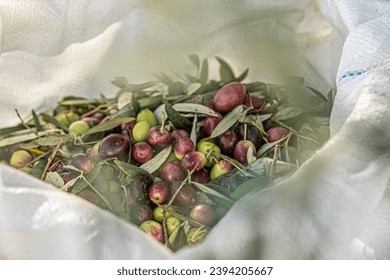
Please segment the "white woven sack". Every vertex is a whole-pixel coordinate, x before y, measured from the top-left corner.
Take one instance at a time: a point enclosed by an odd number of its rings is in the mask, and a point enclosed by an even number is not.
[[[331,121],[332,139],[289,179],[237,203],[212,231],[202,245],[184,249],[173,255],[158,243],[128,224],[78,198],[57,190],[46,184],[5,166],[0,165],[0,257],[8,259],[64,259],[230,258],[298,259],[305,258],[333,259],[372,258],[385,259],[390,257],[390,209],[387,185],[389,181],[389,80],[390,36],[387,30],[390,25],[390,3],[386,1],[318,0],[212,1],[120,1],[87,0],[27,1],[10,0],[0,2],[0,111],[1,127],[18,122],[14,112],[16,107],[24,118],[33,108],[39,111],[52,106],[66,94],[93,97],[101,93],[113,96],[117,90],[109,83],[114,76],[125,76],[134,83],[153,79],[153,73],[173,69],[177,72],[189,70],[187,56],[192,53],[208,58],[218,55],[224,57],[239,71],[249,67],[248,81],[280,82],[280,74],[289,73],[304,77],[307,84],[324,92],[337,88],[337,95]],[[217,75],[216,67],[212,65],[212,75]]]

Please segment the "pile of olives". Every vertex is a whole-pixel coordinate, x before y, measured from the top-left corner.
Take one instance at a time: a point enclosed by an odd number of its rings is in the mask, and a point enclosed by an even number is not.
[[[147,108],[141,108],[133,118],[118,118],[95,109],[91,110],[85,108],[80,112],[78,107],[71,106],[55,111],[53,116],[67,131],[70,138],[62,141],[53,159],[49,161],[48,157],[53,150],[53,145],[44,145],[27,149],[19,143],[2,149],[2,158],[12,166],[34,175],[38,165],[48,167],[39,175],[46,175],[42,178],[51,183],[54,177],[60,182],[57,186],[103,208],[136,225],[142,230],[161,242],[172,246],[174,237],[183,233],[187,244],[196,244],[202,240],[209,229],[217,223],[228,209],[215,204],[197,187],[196,183],[206,185],[211,181],[232,171],[238,164],[245,165],[252,162],[264,144],[278,141],[291,133],[288,129],[278,126],[270,120],[264,121],[260,126],[243,118],[238,119],[215,137],[213,132],[239,106],[243,108],[242,113],[243,117],[261,113],[265,103],[264,99],[258,96],[252,96],[247,92],[246,85],[240,82],[231,82],[222,86],[209,100],[205,100],[202,105],[209,110],[210,114],[198,114],[196,119],[192,116],[186,117],[192,125],[185,127],[174,127],[174,119],[165,113],[160,115]],[[152,160],[156,166],[151,173],[145,172],[145,168]],[[165,152],[169,152],[159,162],[155,158]],[[39,156],[46,153],[47,156],[39,160]],[[97,132],[88,134],[94,127]],[[116,119],[122,120],[113,126]],[[105,123],[109,125],[101,129]]]

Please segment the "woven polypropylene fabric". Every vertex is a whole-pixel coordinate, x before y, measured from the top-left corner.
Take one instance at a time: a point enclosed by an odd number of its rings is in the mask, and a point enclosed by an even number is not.
[[[230,62],[238,72],[249,68],[248,81],[280,82],[285,75],[292,74],[304,77],[307,84],[323,92],[338,89],[331,120],[332,139],[289,179],[239,202],[210,233],[203,245],[178,252],[174,258],[262,258],[299,259],[306,258],[329,259],[342,258],[353,259],[389,258],[390,250],[389,159],[389,81],[390,35],[386,30],[390,25],[388,1],[319,0],[315,1],[274,0],[264,1],[118,1],[89,0],[27,1],[9,0],[0,3],[0,111],[1,127],[17,122],[15,107],[25,118],[33,108],[39,111],[52,106],[65,95],[93,97],[103,94],[113,96],[117,90],[110,82],[115,76],[125,76],[129,81],[138,82],[154,79],[153,73],[192,71],[187,55],[194,53],[211,60],[210,76],[218,77],[218,66],[211,58],[217,54]],[[67,258],[170,258],[172,254],[130,225],[125,225],[116,218],[85,202],[50,188],[38,181],[32,181],[8,168],[0,165],[0,250],[2,258],[56,259]]]

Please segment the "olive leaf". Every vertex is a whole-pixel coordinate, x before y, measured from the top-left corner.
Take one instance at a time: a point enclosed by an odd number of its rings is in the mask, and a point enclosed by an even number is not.
[[[254,152],[254,148],[251,144],[247,151],[247,160],[248,164],[250,164],[254,162],[255,160],[256,162],[256,158],[253,154]]]
[[[68,127],[60,122],[55,118],[45,113],[41,113],[42,118],[45,122],[50,123],[56,126],[56,127],[61,129],[67,132],[69,132],[69,131]]]
[[[123,173],[125,174],[131,179],[138,175],[142,175],[149,178],[152,182],[154,180],[153,176],[150,173],[143,169],[137,166],[118,160],[114,160],[114,162]]]
[[[202,66],[198,81],[202,84],[205,84],[207,82],[208,76],[208,63],[207,59],[204,59],[202,63]]]
[[[257,153],[257,157],[261,157],[272,150],[274,146],[284,141],[291,136],[289,134],[284,137],[276,141],[264,144],[259,150]]]
[[[32,133],[32,132],[20,135],[12,136],[8,138],[2,139],[0,141],[0,147],[2,147],[18,143],[21,143],[27,141],[32,140],[37,138],[57,131],[56,129],[50,129],[52,130],[47,130],[35,133]]]
[[[185,128],[191,126],[192,123],[187,119],[181,116],[169,103],[165,103],[165,110],[167,114],[169,119],[174,126],[174,127],[179,128]]]
[[[192,103],[177,103],[172,106],[177,112],[190,113],[196,113],[203,114],[211,116],[217,117],[218,115],[214,110],[206,106],[200,104]]]
[[[49,136],[36,139],[34,142],[40,146],[56,146],[58,143],[58,141],[62,141],[64,143],[71,140],[73,138],[69,135],[49,135]]]
[[[207,194],[209,194],[223,199],[231,203],[233,203],[233,200],[232,200],[215,190],[210,187],[200,183],[196,182],[190,182],[203,192]]]
[[[273,117],[274,120],[278,120],[278,121],[291,119],[299,116],[303,113],[303,109],[296,107],[286,107],[282,109],[278,111],[277,111]]]
[[[268,90],[268,85],[266,83],[260,82],[253,82],[251,83],[247,83],[246,86],[247,91],[251,93],[257,92],[258,93],[266,93]]]
[[[194,82],[192,83],[190,83],[186,88],[186,92],[188,96],[189,94],[189,96],[196,92],[200,87],[201,89],[202,84]]]
[[[193,120],[193,124],[192,129],[190,134],[190,138],[194,145],[195,146],[196,146],[197,140],[197,123],[198,117],[197,119],[197,115],[196,113]]]
[[[117,99],[117,106],[119,110],[120,110],[130,103],[132,102],[133,98],[133,93],[131,92],[122,92],[124,93],[120,93]]]
[[[137,99],[133,99],[131,103],[134,110],[134,114],[136,115],[141,111],[141,107],[140,103]]]
[[[308,86],[307,88],[319,98],[322,102],[327,103],[328,101],[328,99],[323,95],[325,94],[323,94],[317,90],[313,88]]]
[[[245,79],[249,71],[249,68],[247,68],[241,75],[234,79],[237,81],[241,81]]]
[[[29,142],[21,144],[21,148],[24,149],[28,149],[39,148],[37,147],[41,146],[34,141],[30,142]]]
[[[172,251],[176,252],[177,251],[186,245],[186,235],[182,226],[179,226],[170,236],[168,241],[172,250]]]
[[[60,105],[69,106],[85,106],[90,105],[96,103],[100,104],[102,101],[98,99],[88,99],[90,100],[82,99],[71,99],[73,100],[68,100],[62,101],[59,103]]]
[[[169,85],[168,90],[169,96],[175,96],[182,95],[186,90],[184,84],[180,82],[176,81],[174,82],[173,82]]]
[[[256,115],[256,123],[262,122],[271,118],[274,115],[271,113],[266,114]]]
[[[266,176],[262,176],[252,179],[251,179],[240,185],[232,192],[231,196],[237,200],[245,195],[250,192],[256,190],[261,190],[267,187],[268,181],[268,177]]]
[[[80,177],[79,178],[74,184],[71,193],[76,194],[83,190],[89,186],[88,183],[88,181],[91,185],[101,172],[101,166],[97,166],[89,173],[84,176],[86,178],[84,179]],[[67,166],[68,169],[71,166]]]
[[[24,130],[26,129],[24,125],[23,124],[19,124],[17,125],[8,127],[0,128],[0,137],[2,137],[18,131]]]
[[[240,118],[242,114],[244,109],[244,105],[239,105],[230,112],[224,116],[224,117],[217,125],[212,132],[210,136],[210,138],[214,138],[222,134],[232,127]]]
[[[140,166],[140,168],[146,171],[151,174],[153,173],[161,167],[161,166],[166,160],[169,156],[171,152],[172,148],[172,146],[171,145],[164,149],[160,152],[154,157],[145,163]]]
[[[177,218],[182,221],[186,221],[190,224],[197,227],[203,226],[202,224],[186,216],[175,211],[173,211],[168,207],[167,207],[164,205],[160,205],[164,210],[173,216]]]
[[[41,159],[43,160],[39,160],[36,164],[33,165],[31,172],[30,170],[30,175],[34,176],[35,177],[40,178],[42,173],[44,170],[47,163],[47,159]]]
[[[230,157],[223,154],[218,153],[214,152],[215,155],[229,162],[240,172],[245,175],[248,172],[249,173],[253,176],[257,176],[257,174],[250,169],[249,166],[245,166],[239,162],[235,159],[230,158]],[[253,155],[253,152],[252,153]]]
[[[189,82],[197,82],[198,80],[196,77],[191,75],[187,73],[184,74],[186,78]]]
[[[152,81],[139,84],[129,84],[126,78],[122,76],[120,77],[116,77],[110,82],[113,84],[118,87],[122,89],[125,89],[132,92],[135,92],[151,87],[157,83],[153,81]]]
[[[166,111],[165,110],[165,104],[162,104],[154,110],[154,115],[155,115],[157,119],[159,124],[163,123],[162,122],[163,116],[163,114],[167,115]]]
[[[228,64],[228,63],[221,58],[217,56],[216,58],[220,65],[220,69],[221,83],[225,84],[227,83],[235,80],[235,76],[232,69]]]
[[[197,67],[197,71],[199,69],[200,65],[200,60],[198,55],[196,54],[192,54],[188,56],[190,57],[189,58],[192,63]]]
[[[160,72],[162,73],[157,74],[155,73],[154,75],[159,81],[164,83],[168,85],[172,84],[174,81],[170,78],[164,73]]]
[[[65,183],[62,177],[56,172],[47,172],[44,181],[45,181],[52,184],[54,186],[59,188],[64,186]]]
[[[41,124],[38,117],[35,112],[36,111],[32,110],[32,115],[35,127],[36,127],[37,131],[39,131],[39,132],[44,130],[44,129]]]
[[[134,117],[118,117],[107,121],[103,122],[98,125],[93,127],[84,134],[83,136],[105,131],[112,129],[122,124],[130,122],[136,119],[132,118]]]

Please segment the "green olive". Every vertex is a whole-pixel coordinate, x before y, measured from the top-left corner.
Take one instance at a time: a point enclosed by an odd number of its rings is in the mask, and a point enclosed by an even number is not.
[[[33,156],[28,152],[24,150],[18,150],[13,153],[10,160],[10,165],[14,167],[19,169],[26,166],[32,159],[33,161]]]
[[[61,112],[54,117],[59,121],[59,122],[68,127],[72,123],[79,120],[80,119],[79,115],[70,111],[63,111]]]
[[[154,220],[161,223],[162,221],[163,223],[163,208],[160,206],[159,206],[155,208],[153,212],[153,216]],[[172,215],[167,212],[166,213],[166,218],[170,217]]]
[[[70,124],[69,129],[70,134],[75,136],[79,136],[85,134],[90,128],[89,124],[87,122],[80,120],[79,120]]]
[[[180,226],[181,222],[179,219],[173,216],[168,216],[170,217],[166,218],[166,224],[168,235],[170,235]]]
[[[213,143],[211,142],[206,141],[202,141],[198,143],[197,146],[196,150],[202,153],[206,156],[206,162],[205,166],[208,167],[210,167],[214,165],[216,161],[216,158],[218,161],[218,157],[214,157],[210,155],[210,151],[215,151],[213,152],[221,153],[221,151],[219,147]]]
[[[149,123],[150,127],[153,127],[158,125],[158,122],[156,117],[153,112],[149,109],[142,109],[137,115],[136,120],[137,124],[139,122],[145,121]]]
[[[133,129],[132,134],[134,141],[139,142],[146,142],[149,133],[150,127],[149,123],[145,121],[140,121],[142,122],[137,122]]]

